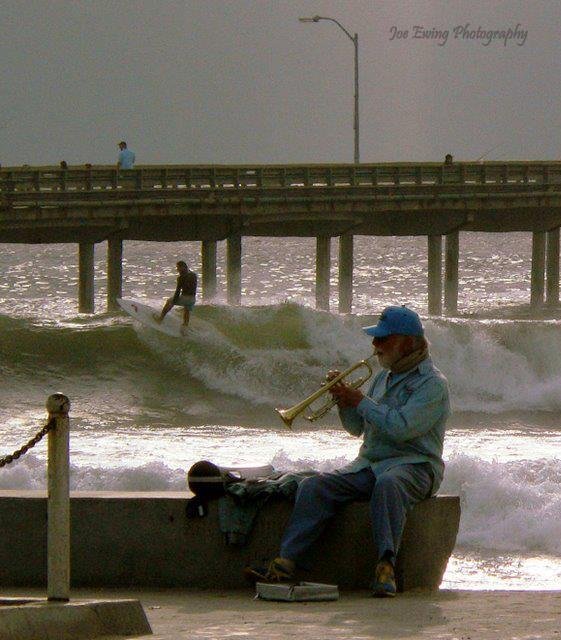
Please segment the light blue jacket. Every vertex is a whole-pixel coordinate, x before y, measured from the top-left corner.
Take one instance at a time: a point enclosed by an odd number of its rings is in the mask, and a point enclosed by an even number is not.
[[[134,166],[135,158],[135,154],[130,149],[126,148],[119,152],[118,159],[119,167],[122,169],[132,169]]]
[[[442,458],[445,424],[450,412],[449,390],[446,379],[428,357],[412,369],[400,374],[391,374],[386,370],[380,371],[375,377],[366,395],[356,408],[346,408],[339,411],[343,427],[352,435],[363,436],[363,443],[360,448],[358,457],[341,471],[346,473],[355,472],[370,466],[375,474],[379,474],[397,465],[415,463],[430,463],[433,471],[432,494],[436,492],[442,480],[444,467]]]

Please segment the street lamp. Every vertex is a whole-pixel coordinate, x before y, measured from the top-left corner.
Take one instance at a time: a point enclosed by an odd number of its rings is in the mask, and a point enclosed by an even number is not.
[[[312,17],[300,17],[298,21],[305,23],[313,22],[316,23],[322,20],[333,22],[344,32],[353,43],[354,47],[354,77],[355,81],[354,104],[354,163],[358,164],[360,160],[359,145],[359,91],[358,68],[358,35],[356,32],[353,37],[346,28],[337,20],[333,18],[316,15]]]

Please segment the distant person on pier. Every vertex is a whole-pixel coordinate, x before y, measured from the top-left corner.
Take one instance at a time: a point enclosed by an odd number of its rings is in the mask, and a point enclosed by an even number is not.
[[[167,300],[159,316],[154,317],[158,322],[162,322],[167,313],[171,310],[173,306],[179,306],[183,307],[183,314],[182,333],[185,333],[189,323],[190,317],[190,313],[193,309],[195,304],[197,285],[197,277],[196,273],[190,270],[184,261],[177,261],[176,268],[178,273],[176,289],[174,295]]]
[[[117,168],[120,169],[133,169],[135,161],[135,155],[132,150],[128,149],[126,141],[121,141],[118,146],[120,150],[118,157]]]
[[[453,158],[452,154],[449,153],[445,155],[444,165],[452,165],[453,163]]]
[[[373,350],[382,369],[374,377],[366,394],[342,380],[331,388],[331,392],[338,405],[341,423],[349,434],[363,438],[357,458],[342,469],[305,478],[299,484],[293,511],[282,537],[279,556],[271,561],[267,568],[246,568],[246,577],[274,582],[293,580],[296,569],[309,569],[309,552],[329,521],[344,504],[354,501],[369,501],[372,530],[377,557],[363,559],[371,564],[373,577],[372,596],[389,597],[396,595],[394,567],[408,511],[418,502],[435,494],[442,480],[444,467],[442,458],[445,424],[450,412],[449,393],[446,379],[435,367],[429,354],[429,347],[420,318],[415,312],[403,306],[390,306],[384,310],[375,326],[364,327],[364,332],[372,338]],[[326,378],[331,379],[340,372],[330,371]]]

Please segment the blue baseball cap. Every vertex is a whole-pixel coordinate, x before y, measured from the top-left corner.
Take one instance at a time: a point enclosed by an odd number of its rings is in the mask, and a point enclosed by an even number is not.
[[[417,313],[404,306],[388,306],[383,311],[376,325],[365,327],[362,329],[367,335],[380,338],[395,334],[414,336],[424,336],[424,330],[420,318]]]

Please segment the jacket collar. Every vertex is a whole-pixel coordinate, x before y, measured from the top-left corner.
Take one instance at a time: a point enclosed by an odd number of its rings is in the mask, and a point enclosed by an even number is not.
[[[391,371],[386,369],[384,380],[386,389],[390,388],[407,377],[411,374],[418,370],[422,374],[427,374],[433,367],[431,358],[428,355],[425,359],[407,371],[397,374],[393,374],[389,380]]]

